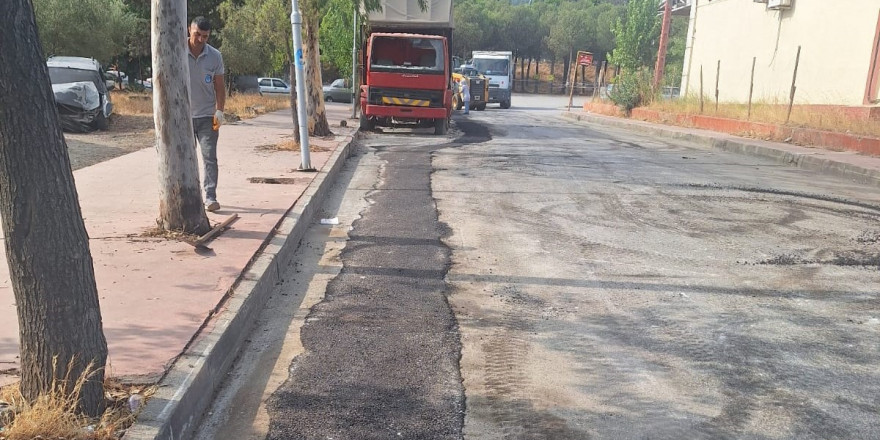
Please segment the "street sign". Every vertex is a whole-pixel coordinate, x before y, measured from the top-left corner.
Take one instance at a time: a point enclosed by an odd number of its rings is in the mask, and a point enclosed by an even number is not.
[[[582,51],[578,51],[577,56],[577,65],[588,66],[592,65],[593,58],[593,54],[589,52]]]

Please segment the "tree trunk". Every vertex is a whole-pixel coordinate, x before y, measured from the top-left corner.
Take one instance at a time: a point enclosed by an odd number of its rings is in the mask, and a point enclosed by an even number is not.
[[[289,77],[291,88],[291,92],[289,97],[293,124],[293,141],[296,145],[300,145],[300,132],[299,128],[298,115],[296,79],[296,72],[293,63],[294,56],[291,38],[286,38],[286,43],[287,65],[289,72]]]
[[[535,59],[535,72],[534,93],[536,93],[536,95],[539,91],[540,75],[540,70],[539,72],[541,58],[539,57]]]
[[[159,162],[159,226],[163,229],[202,235],[211,229],[202,200],[196,149],[188,95],[189,83],[186,33],[186,3],[174,0],[152,0],[151,20],[153,77],[153,100],[155,129]]]
[[[64,382],[65,378],[77,380],[91,363],[97,369],[83,387],[79,396],[79,410],[94,417],[104,410],[103,381],[107,350],[88,239],[75,187],[66,143],[62,134],[45,60],[40,47],[31,0],[11,0],[4,3],[4,13],[0,15],[0,39],[4,48],[0,51],[0,209],[10,276],[17,308],[20,338],[21,380],[20,391],[32,403],[39,394],[51,391],[53,382],[71,392],[74,384]],[[53,369],[53,358],[58,366]]]
[[[307,80],[305,85],[307,97],[309,136],[326,136],[332,134],[327,120],[324,102],[318,36],[319,28],[317,14],[305,14],[305,10],[309,10],[313,8],[303,8],[304,52],[305,63],[304,67]]]
[[[285,38],[285,45],[287,60],[287,65],[289,72],[289,82],[291,86],[291,92],[289,96],[292,119],[293,131],[293,143],[300,146],[300,133],[298,119],[298,113],[296,79],[296,75],[295,66],[293,65],[294,55],[292,38]]]
[[[288,63],[289,72],[289,78],[291,86],[291,91],[289,95],[293,126],[293,142],[298,145],[300,144],[300,134],[298,118],[298,111],[297,100],[298,98],[296,86],[296,73],[295,68],[292,63]]]

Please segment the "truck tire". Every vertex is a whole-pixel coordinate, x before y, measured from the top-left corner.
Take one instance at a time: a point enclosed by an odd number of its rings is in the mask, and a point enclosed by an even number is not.
[[[448,119],[436,119],[434,122],[434,135],[445,135],[448,130]]]
[[[500,103],[500,107],[503,109],[509,109],[511,106],[511,101],[509,100],[505,100]]]
[[[482,103],[476,106],[476,110],[480,111],[484,111],[486,108],[486,103]]]
[[[372,131],[375,127],[375,121],[370,119],[361,111],[359,121],[359,127],[361,131]]]

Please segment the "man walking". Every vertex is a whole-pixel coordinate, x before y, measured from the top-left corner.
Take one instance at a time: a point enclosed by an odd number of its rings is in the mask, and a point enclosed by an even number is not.
[[[191,113],[195,138],[200,148],[204,167],[204,186],[206,210],[212,212],[220,209],[216,194],[218,178],[217,144],[219,133],[219,128],[224,122],[225,91],[223,58],[219,51],[207,43],[211,30],[211,23],[205,18],[200,16],[193,19],[190,25],[188,43],[188,57],[190,84],[190,97]]]

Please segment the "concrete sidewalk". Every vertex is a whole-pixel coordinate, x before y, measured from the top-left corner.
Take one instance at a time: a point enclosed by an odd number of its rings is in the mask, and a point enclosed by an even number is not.
[[[90,242],[109,353],[108,375],[137,383],[155,383],[161,379],[161,390],[146,409],[128,438],[177,438],[198,411],[199,402],[222,377],[270,287],[278,280],[275,265],[285,264],[309,223],[315,221],[316,210],[350,150],[357,123],[343,129],[338,122],[350,116],[350,106],[328,105],[327,114],[334,136],[311,139],[311,164],[319,172],[298,172],[300,151],[284,151],[273,148],[292,136],[292,121],[289,109],[223,126],[218,146],[219,175],[218,198],[223,208],[208,215],[213,225],[236,213],[240,218],[208,245],[211,251],[197,251],[192,245],[168,239],[146,237],[144,233],[155,227],[158,214],[158,166],[156,149],[148,148],[74,172],[75,181]],[[19,364],[18,324],[7,263],[0,264],[0,373],[0,384],[14,382]],[[286,184],[252,183],[251,178],[286,178]],[[188,410],[178,416],[181,403]]]
[[[880,187],[880,157],[871,156],[851,151],[833,151],[833,144],[827,148],[802,146],[742,137],[719,132],[646,122],[625,118],[601,115],[580,110],[573,110],[562,113],[563,117],[583,122],[627,129],[640,133],[685,141],[720,150],[768,158],[784,164],[833,175],[857,182]]]

